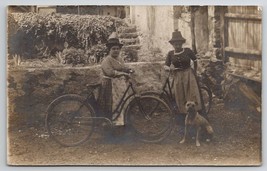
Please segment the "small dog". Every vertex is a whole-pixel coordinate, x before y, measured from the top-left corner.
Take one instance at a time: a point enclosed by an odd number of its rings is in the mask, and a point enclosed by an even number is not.
[[[208,121],[195,110],[195,105],[196,107],[197,103],[192,101],[187,101],[185,105],[186,111],[187,109],[187,114],[185,120],[185,127],[183,139],[179,142],[182,143],[183,143],[187,140],[186,139],[188,132],[188,126],[190,125],[195,126],[197,130],[196,135],[196,146],[200,146],[199,137],[200,130],[203,129],[211,136],[212,136],[214,132],[212,127]]]

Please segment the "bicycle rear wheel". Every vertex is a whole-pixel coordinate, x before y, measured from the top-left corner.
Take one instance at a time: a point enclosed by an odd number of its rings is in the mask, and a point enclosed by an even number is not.
[[[165,139],[170,133],[173,127],[174,123],[174,116],[171,110],[167,104],[164,101],[157,97],[151,96],[140,96],[142,97],[135,98],[129,105],[126,112],[127,116],[127,120],[135,132],[139,139],[145,142],[159,142]]]
[[[64,95],[59,97],[52,102],[48,107],[46,118],[46,125],[49,135],[57,142],[63,146],[75,146],[79,145],[84,142],[92,135],[94,128],[94,122],[93,118],[95,115],[94,109],[92,108],[90,104],[86,103],[86,101],[83,97],[76,95],[70,94],[68,95]]]
[[[206,114],[206,116],[209,112],[211,108],[212,100],[212,93],[208,87],[202,86],[200,87],[201,93],[201,94],[203,102],[203,107]]]

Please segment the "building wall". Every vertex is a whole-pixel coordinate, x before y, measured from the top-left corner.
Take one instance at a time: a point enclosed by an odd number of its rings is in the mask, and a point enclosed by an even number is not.
[[[37,12],[40,14],[49,14],[55,12],[56,12],[56,7],[54,6],[37,6]]]
[[[172,33],[175,29],[178,29],[186,40],[184,47],[192,48],[192,41],[191,30],[190,26],[191,18],[190,12],[186,11],[182,11],[183,7],[181,6],[177,6],[181,8],[179,8],[172,6],[131,6],[130,15],[131,20],[133,24],[134,24],[140,29],[141,33],[147,35],[150,39],[148,47],[158,48],[165,54],[172,48],[168,41],[171,39]],[[205,17],[205,23],[209,23],[213,21],[209,16],[201,11],[197,13],[195,24],[199,25],[195,28],[197,51],[204,53],[209,50],[207,48],[209,44],[211,44],[212,39],[209,36],[210,30],[208,30],[208,26],[205,27],[205,35],[204,31],[200,31],[203,24],[201,26],[201,22]],[[177,17],[177,11],[179,15]],[[181,10],[180,12],[177,10]]]
[[[150,40],[148,43],[147,48],[159,48],[164,54],[168,52],[172,47],[168,42],[171,38],[172,32],[176,29],[178,29],[186,40],[184,47],[192,48],[192,38],[190,25],[191,19],[191,15],[188,6],[130,6],[130,18],[132,23],[138,27],[142,35]],[[210,57],[215,55],[214,46],[216,41],[214,37],[216,36],[214,32],[215,26],[214,6],[208,6],[199,8],[195,15],[195,35],[197,52],[204,56],[204,54],[208,53]]]
[[[199,9],[194,13],[195,19],[195,30],[196,44],[197,52],[203,54],[208,51],[209,39],[209,31],[208,27],[210,22],[208,20],[208,7],[206,6],[202,6],[197,8]]]
[[[9,7],[8,5],[8,12],[13,13],[21,13],[32,12],[36,12],[36,6],[27,6],[23,5],[19,6],[14,5],[10,5]]]
[[[144,37],[148,39],[149,43],[146,48],[159,48],[163,53],[167,53],[167,52],[171,47],[169,43],[167,42],[170,40],[173,29],[172,8],[172,6],[131,6],[130,9],[130,18],[133,24],[135,24],[138,28]]]
[[[70,14],[89,15],[109,15],[111,16],[125,18],[126,13],[124,8],[126,7],[122,6],[86,6],[80,5],[82,6],[38,6],[38,12],[40,13],[47,14],[52,12],[56,12],[64,14]]]
[[[186,41],[184,45],[184,47],[187,47],[191,48],[192,46],[192,39],[190,27],[190,14],[188,13],[182,13],[180,18],[178,20],[177,26],[175,26],[181,33],[186,40]]]
[[[103,6],[101,9],[101,13],[99,14],[103,15],[107,15],[116,16],[117,15],[116,10],[116,8],[112,6]]]
[[[159,47],[164,54],[165,54],[172,48],[169,42],[168,42],[171,38],[172,33],[174,30],[174,23],[173,16],[172,14],[173,10],[172,6],[156,6],[155,9],[155,25],[156,26],[152,27],[153,31],[153,39],[154,45],[155,47]]]

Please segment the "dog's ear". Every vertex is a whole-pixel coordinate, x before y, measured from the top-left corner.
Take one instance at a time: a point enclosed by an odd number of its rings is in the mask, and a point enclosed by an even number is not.
[[[185,106],[187,103],[187,101],[185,101],[184,104]]]

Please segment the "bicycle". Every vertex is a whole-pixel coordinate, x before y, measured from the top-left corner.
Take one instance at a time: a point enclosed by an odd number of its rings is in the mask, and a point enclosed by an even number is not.
[[[111,120],[99,114],[100,107],[94,94],[94,90],[97,90],[100,86],[100,84],[87,85],[88,91],[87,96],[85,97],[75,94],[68,94],[60,96],[51,102],[48,107],[45,122],[46,127],[50,136],[58,143],[63,146],[76,146],[82,144],[90,138],[94,132],[96,126],[99,121],[107,123],[112,129],[114,126],[113,121],[119,117],[125,105],[126,105],[125,120],[125,124],[131,127],[131,128],[140,140],[146,142],[158,142],[165,138],[165,133],[172,129],[174,119],[174,115],[168,104],[161,99],[152,95],[139,95],[134,88],[130,77],[127,77],[128,85],[125,91],[113,113],[113,119]]]
[[[142,95],[148,95],[157,97],[161,99],[168,104],[169,107],[174,115],[179,116],[181,116],[179,109],[176,103],[175,98],[173,94],[172,87],[173,89],[174,80],[171,81],[170,77],[172,73],[175,69],[173,70],[168,72],[168,74],[166,80],[165,80],[161,90],[159,91],[148,91],[141,94]],[[196,76],[197,80],[198,86],[200,90],[200,96],[202,108],[202,116],[203,114],[206,118],[209,113],[211,108],[212,100],[212,93],[209,87],[203,83],[199,81],[199,80]],[[160,138],[165,138],[171,133],[172,129],[168,129],[167,131],[160,135]],[[182,120],[182,117],[179,118],[184,124],[184,120]]]

